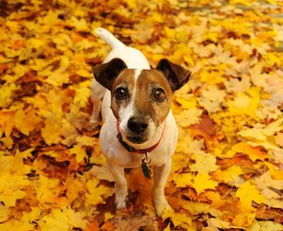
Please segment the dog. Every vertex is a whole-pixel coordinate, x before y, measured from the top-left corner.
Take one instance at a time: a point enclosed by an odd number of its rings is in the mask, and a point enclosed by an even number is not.
[[[141,167],[145,176],[150,177],[152,167],[154,180],[153,193],[153,201],[156,212],[159,217],[165,209],[170,208],[165,196],[164,190],[167,178],[169,174],[171,166],[171,157],[175,151],[178,138],[178,131],[176,123],[170,108],[170,105],[173,93],[184,85],[189,79],[191,72],[178,65],[171,62],[166,59],[160,60],[156,68],[152,69],[144,55],[138,50],[124,44],[116,38],[107,30],[103,28],[99,28],[95,30],[96,34],[106,42],[112,49],[102,64],[96,65],[93,69],[94,79],[91,86],[92,92],[91,98],[93,103],[93,111],[91,117],[91,122],[95,125],[99,124],[102,118],[103,123],[100,133],[100,145],[102,153],[105,155],[109,169],[115,181],[115,200],[117,209],[122,209],[126,207],[126,201],[128,192],[124,169],[131,168]]]

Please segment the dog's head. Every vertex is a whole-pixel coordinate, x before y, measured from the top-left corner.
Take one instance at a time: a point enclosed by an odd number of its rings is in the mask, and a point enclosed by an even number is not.
[[[131,144],[141,144],[145,143],[162,132],[161,125],[169,113],[172,94],[186,83],[189,79],[191,72],[186,70],[180,66],[172,63],[166,59],[161,60],[155,69],[146,70],[146,69],[139,70],[135,69],[127,69],[126,65],[121,59],[115,58],[109,62],[95,66],[93,70],[95,78],[100,84],[111,91],[111,108],[115,116],[119,122],[119,127],[124,141]]]

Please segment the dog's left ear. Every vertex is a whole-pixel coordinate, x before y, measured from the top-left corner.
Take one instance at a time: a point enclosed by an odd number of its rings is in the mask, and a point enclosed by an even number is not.
[[[108,89],[111,90],[112,85],[115,79],[120,73],[121,71],[127,67],[123,60],[122,60],[118,58],[115,58],[110,61],[106,63],[97,65],[93,67],[93,70],[94,76],[97,82],[98,82],[103,86]]]
[[[165,76],[166,77],[173,92],[179,89],[186,83],[187,83],[191,74],[191,72],[185,69],[179,65],[173,63],[166,59],[161,59],[158,64],[156,68],[158,70],[162,72]]]

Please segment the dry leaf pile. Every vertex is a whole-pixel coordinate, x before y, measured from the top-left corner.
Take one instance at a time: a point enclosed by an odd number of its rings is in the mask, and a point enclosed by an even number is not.
[[[22,231],[137,230],[185,230],[216,231],[226,230],[283,231],[283,61],[283,2],[274,0],[260,1],[253,0],[201,1],[155,0],[151,1],[125,0],[75,0],[0,0],[0,207],[0,231]],[[102,61],[109,51],[109,47],[95,36],[93,30],[101,25],[113,32],[124,42],[141,50],[154,67],[160,58],[166,57],[172,61],[184,65],[194,73],[190,82],[176,94],[172,107],[179,126],[180,136],[165,194],[175,211],[166,211],[161,219],[155,217],[151,199],[152,182],[144,179],[139,169],[131,170],[127,175],[130,191],[129,204],[126,213],[115,213],[112,179],[105,167],[105,159],[100,154],[98,143],[98,131],[90,127],[89,119],[92,108],[89,88],[92,77],[92,66]]]

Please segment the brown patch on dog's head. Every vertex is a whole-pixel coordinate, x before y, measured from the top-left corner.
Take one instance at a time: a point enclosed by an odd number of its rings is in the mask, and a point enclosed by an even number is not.
[[[135,70],[131,69],[124,69],[118,76],[113,83],[111,87],[111,108],[115,117],[119,120],[119,111],[121,108],[125,108],[129,104],[134,86],[134,80]],[[125,92],[125,96],[123,97],[122,97],[117,94],[121,94],[121,92],[117,92],[122,90],[126,91]]]
[[[120,129],[125,140],[133,143],[140,144],[146,142],[154,136],[158,136],[159,132],[162,131],[162,126],[160,129],[160,124],[165,120],[170,110],[170,105],[172,94],[173,93],[169,84],[165,76],[159,70],[142,70],[124,69],[114,81],[111,88],[111,107],[114,115],[120,122]]]
[[[137,112],[136,113],[141,116],[145,116],[154,121],[157,126],[158,126],[164,121],[168,114],[170,110],[170,105],[172,93],[170,86],[166,78],[159,71],[155,70],[142,70],[136,84],[136,93],[135,104]]]

